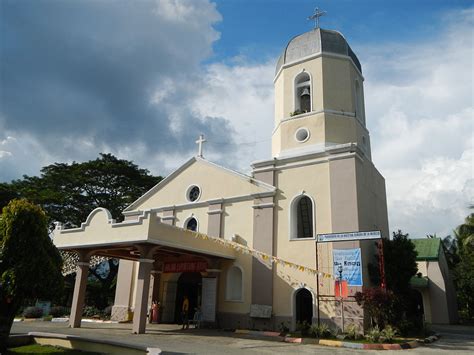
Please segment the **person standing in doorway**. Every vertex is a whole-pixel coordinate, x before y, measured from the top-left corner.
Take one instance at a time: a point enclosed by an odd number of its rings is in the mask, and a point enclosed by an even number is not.
[[[153,301],[151,312],[151,318],[150,316],[151,323],[157,324],[158,322],[159,316],[160,302],[156,301]]]
[[[189,329],[189,300],[186,294],[184,297],[184,299],[182,305],[182,320],[183,324],[182,325],[182,329]]]

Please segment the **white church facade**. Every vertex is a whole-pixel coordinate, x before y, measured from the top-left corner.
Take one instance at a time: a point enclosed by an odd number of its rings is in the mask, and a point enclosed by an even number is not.
[[[245,175],[220,166],[205,159],[201,154],[189,160],[123,211],[124,221],[116,224],[106,209],[94,209],[80,228],[63,229],[59,224],[54,233],[54,242],[59,249],[78,252],[79,258],[70,322],[72,326],[80,326],[90,257],[94,255],[119,258],[120,262],[112,319],[123,320],[133,316],[133,332],[144,333],[146,326],[146,315],[152,301],[160,301],[160,322],[178,322],[184,295],[189,297],[191,315],[198,306],[203,312],[203,320],[224,328],[277,329],[282,323],[293,329],[298,322],[326,322],[341,328],[343,322],[364,324],[364,313],[351,296],[364,287],[371,286],[368,275],[368,263],[373,262],[376,251],[374,240],[355,240],[332,242],[319,242],[317,235],[349,232],[380,231],[383,238],[389,237],[385,185],[384,179],[371,161],[370,137],[366,125],[362,71],[360,63],[345,39],[339,32],[317,28],[294,38],[289,42],[278,61],[274,78],[275,96],[275,119],[272,137],[272,156],[269,160],[253,162],[251,175]],[[348,286],[343,318],[335,288],[334,257],[336,250],[360,250],[361,278],[359,283]]]

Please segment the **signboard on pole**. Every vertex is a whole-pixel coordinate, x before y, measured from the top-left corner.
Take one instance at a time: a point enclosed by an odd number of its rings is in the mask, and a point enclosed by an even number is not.
[[[338,280],[340,273],[339,271],[342,266],[342,280],[346,280],[348,286],[363,286],[362,274],[361,251],[360,247],[354,249],[333,249],[333,274]]]
[[[330,242],[345,241],[360,240],[377,239],[381,239],[381,231],[367,231],[365,232],[356,232],[342,233],[320,234],[318,236],[318,242]]]

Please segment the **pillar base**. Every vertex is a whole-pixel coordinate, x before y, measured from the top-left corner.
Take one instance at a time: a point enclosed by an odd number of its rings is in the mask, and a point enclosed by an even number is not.
[[[115,304],[112,308],[111,316],[111,320],[114,321],[127,321],[131,320],[131,312],[129,307],[127,306],[115,306]]]

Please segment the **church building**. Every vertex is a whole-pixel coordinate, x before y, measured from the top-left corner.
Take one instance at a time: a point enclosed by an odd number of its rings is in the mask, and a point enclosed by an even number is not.
[[[282,325],[294,330],[298,323],[325,323],[341,328],[350,323],[363,325],[367,318],[352,296],[370,285],[368,266],[377,252],[375,240],[353,237],[349,235],[372,235],[389,238],[385,185],[384,179],[372,163],[370,137],[366,124],[362,66],[343,35],[336,31],[316,28],[290,40],[278,60],[274,76],[275,114],[272,135],[272,155],[268,160],[253,162],[250,176],[240,173],[206,160],[202,152],[203,136],[199,140],[199,154],[191,158],[123,211],[124,221],[117,224],[106,209],[96,208],[79,228],[65,229],[58,224],[54,233],[54,243],[59,249],[76,252],[79,256],[70,322],[73,327],[80,327],[89,263],[92,256],[120,258],[115,301],[112,312],[112,320],[133,319],[133,333],[144,333],[151,301],[160,302],[160,323],[178,323],[184,296],[189,297],[190,319],[199,308],[203,322],[223,328],[279,329]],[[347,270],[359,270],[356,281],[348,283]],[[355,262],[339,259],[344,254],[356,255]]]

